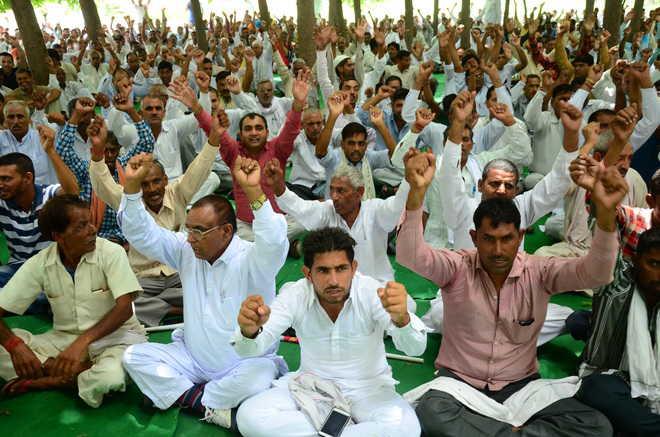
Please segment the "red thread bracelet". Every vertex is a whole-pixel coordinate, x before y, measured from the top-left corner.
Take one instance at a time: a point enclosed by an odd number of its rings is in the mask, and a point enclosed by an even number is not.
[[[19,345],[24,342],[21,338],[17,336],[13,336],[3,344],[3,347],[10,353]]]

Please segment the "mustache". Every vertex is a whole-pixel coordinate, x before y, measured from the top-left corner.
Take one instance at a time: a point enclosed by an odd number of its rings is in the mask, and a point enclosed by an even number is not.
[[[340,291],[344,291],[344,289],[343,287],[333,286],[329,286],[331,287],[326,287],[324,290],[324,292]]]

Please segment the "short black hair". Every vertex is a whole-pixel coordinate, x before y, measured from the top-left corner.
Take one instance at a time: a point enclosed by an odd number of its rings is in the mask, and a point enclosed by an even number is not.
[[[640,256],[652,250],[656,250],[660,249],[660,227],[653,227],[648,229],[640,235],[636,248],[636,255]]]
[[[366,140],[367,135],[367,131],[365,127],[361,124],[356,122],[351,122],[346,125],[342,130],[341,134],[342,136],[342,140],[345,140],[357,134],[363,134]]]
[[[32,71],[30,68],[26,67],[18,67],[16,71],[16,74],[23,73],[32,76]]]
[[[489,100],[491,98],[492,94],[496,92],[496,90],[494,86],[490,86],[487,91],[486,100]]]
[[[481,201],[474,213],[473,218],[475,229],[479,229],[481,226],[485,218],[489,218],[493,227],[497,227],[501,224],[507,224],[512,223],[517,230],[520,229],[521,217],[519,212],[513,200],[497,197]]]
[[[457,95],[452,93],[445,96],[442,100],[442,106],[443,110],[447,115],[449,112],[452,104]]]
[[[384,84],[387,84],[392,81],[396,80],[398,81],[400,86],[402,86],[402,81],[400,77],[395,75],[390,75],[385,79]]]
[[[224,71],[220,71],[216,76],[216,81],[218,82],[223,80],[232,74],[231,73],[231,72],[227,70],[222,70]]]
[[[7,52],[2,52],[1,54],[0,52],[0,57],[11,57],[13,60],[13,55],[12,57],[11,53]]]
[[[45,239],[53,241],[53,233],[61,233],[65,231],[69,225],[71,220],[69,212],[73,209],[77,208],[82,209],[89,209],[89,203],[82,200],[76,195],[70,194],[55,196],[47,201],[39,213],[38,218],[38,227]]]
[[[393,93],[391,97],[391,101],[394,102],[398,100],[405,100],[409,92],[410,91],[406,88],[399,88]]]
[[[59,62],[61,61],[61,57],[58,51],[53,48],[51,48],[47,50],[48,56],[54,61]]]
[[[161,60],[163,61],[160,61],[157,67],[157,69],[158,71],[163,70],[170,70],[170,72],[173,68],[173,66],[171,62],[165,60]]]
[[[657,170],[656,170],[652,177],[650,181],[649,188],[649,193],[653,196],[660,196],[660,169],[659,169]]]
[[[241,131],[243,126],[244,120],[247,119],[253,119],[257,117],[262,119],[265,125],[266,129],[268,129],[268,126],[267,121],[264,116],[260,114],[255,112],[251,112],[251,113],[246,114],[240,119],[239,124],[239,131]]]
[[[388,43],[386,47],[388,48],[393,47],[395,47],[397,50],[398,51],[400,50],[400,46],[397,42],[393,41],[389,43]]]
[[[604,108],[593,112],[589,117],[588,119],[588,123],[595,122],[600,115],[607,115],[616,116],[616,112],[610,109]]]
[[[397,54],[397,61],[402,58],[411,56],[411,53],[407,50],[403,49],[405,50],[399,50]]]
[[[191,210],[197,208],[207,206],[211,206],[217,216],[217,223],[220,224],[228,223],[232,225],[232,233],[235,234],[237,227],[237,218],[233,207],[229,200],[226,197],[214,194],[209,194],[199,199],[191,206]]]
[[[574,91],[573,85],[569,84],[558,84],[552,91],[552,96],[551,96],[553,99],[562,94],[567,93],[571,93],[571,95]]]
[[[582,55],[576,56],[573,60],[573,64],[580,62],[580,63],[584,63],[590,66],[594,65],[594,59],[592,55],[587,53]]]
[[[15,165],[18,171],[23,175],[29,172],[35,175],[34,164],[30,157],[22,153],[16,152],[12,152],[7,154],[0,156],[0,166],[4,166]]]
[[[477,63],[480,63],[480,60],[477,54],[473,51],[470,50],[464,53],[462,60],[461,58],[461,66],[462,64],[463,68],[470,59],[475,59]]]
[[[311,269],[314,263],[315,255],[335,251],[344,251],[351,263],[354,259],[354,249],[356,242],[347,232],[342,229],[334,227],[328,227],[311,231],[306,237],[303,242],[303,260],[306,267]]]

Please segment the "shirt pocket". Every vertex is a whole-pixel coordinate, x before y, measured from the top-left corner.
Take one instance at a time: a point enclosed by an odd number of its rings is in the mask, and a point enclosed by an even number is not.
[[[525,344],[533,340],[538,330],[538,328],[543,321],[535,319],[533,312],[523,312],[516,317],[503,321],[505,331],[508,338],[515,344]]]

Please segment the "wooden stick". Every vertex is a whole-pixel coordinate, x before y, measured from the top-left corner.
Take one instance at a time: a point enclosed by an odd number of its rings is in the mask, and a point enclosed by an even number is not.
[[[400,354],[386,353],[386,358],[408,362],[421,364],[425,363],[423,359],[418,357],[412,357]]]
[[[177,329],[178,328],[182,328],[184,327],[184,323],[175,323],[177,324],[164,325],[149,327],[145,327],[145,331],[149,333],[154,332],[164,331]]]

